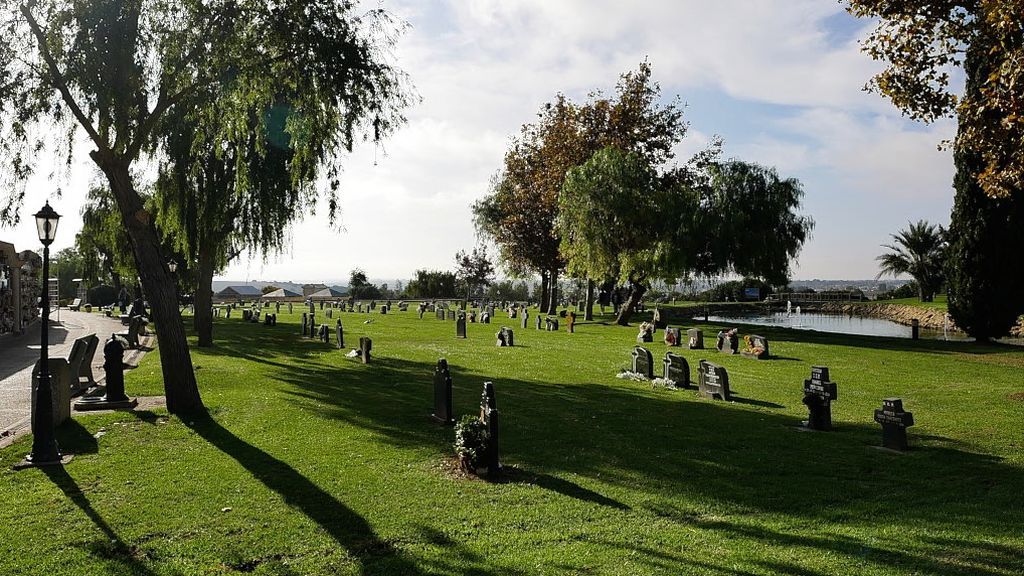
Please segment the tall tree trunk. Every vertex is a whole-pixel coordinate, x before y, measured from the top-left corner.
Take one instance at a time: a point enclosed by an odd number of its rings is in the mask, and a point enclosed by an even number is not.
[[[549,287],[550,291],[549,302],[547,313],[553,315],[558,313],[557,306],[558,308],[558,270],[553,268],[550,272]]]
[[[593,321],[593,312],[594,300],[595,282],[591,279],[587,278],[587,289],[585,305],[584,320],[587,321]]]
[[[635,309],[640,302],[646,290],[646,286],[640,281],[630,281],[631,288],[629,297],[620,309],[616,322],[618,325],[627,326]]]
[[[194,328],[198,336],[198,347],[213,347],[213,341],[212,281],[215,272],[214,257],[209,247],[204,245],[199,248],[199,258],[197,274],[198,278],[196,289],[193,300],[194,306],[194,316],[193,320]]]
[[[160,242],[151,216],[144,208],[142,200],[134,188],[129,171],[128,162],[107,150],[91,152],[92,158],[105,174],[119,207],[123,223],[131,240],[136,266],[149,302],[151,315],[157,333],[167,407],[169,412],[178,414],[203,408],[196,381],[182,320],[177,305],[177,289],[161,251]]]
[[[542,269],[541,274],[540,300],[539,304],[540,313],[545,313],[548,309],[548,303],[550,295],[548,288],[549,282],[548,272]]]

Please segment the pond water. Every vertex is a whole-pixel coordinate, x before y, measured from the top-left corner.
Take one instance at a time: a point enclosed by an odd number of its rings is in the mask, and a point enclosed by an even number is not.
[[[722,323],[735,322],[747,324],[820,331],[834,333],[905,338],[911,338],[911,327],[883,319],[831,314],[813,313],[790,313],[782,312],[764,313],[752,312],[730,314],[708,315],[708,321]],[[944,339],[943,330],[932,330],[921,327],[920,338]],[[964,333],[950,330],[946,337],[950,340],[968,340]]]

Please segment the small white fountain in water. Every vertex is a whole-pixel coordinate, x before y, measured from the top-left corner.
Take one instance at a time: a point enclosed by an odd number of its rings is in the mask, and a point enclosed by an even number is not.
[[[786,311],[787,315],[791,314],[792,312],[792,304],[790,300],[787,300],[787,306]]]

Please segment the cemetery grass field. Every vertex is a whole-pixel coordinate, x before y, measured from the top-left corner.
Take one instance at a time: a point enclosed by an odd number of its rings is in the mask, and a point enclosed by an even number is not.
[[[728,368],[735,402],[701,400],[694,390],[669,390],[614,377],[628,363],[637,328],[579,322],[576,334],[542,332],[523,328],[500,310],[491,325],[468,324],[469,339],[455,339],[455,323],[409,312],[390,315],[341,313],[350,349],[362,335],[373,337],[373,362],[364,366],[330,345],[299,337],[299,314],[283,314],[276,328],[220,318],[215,321],[216,348],[191,351],[208,415],[169,418],[165,411],[82,416],[59,429],[59,442],[76,457],[64,468],[13,472],[10,467],[30,450],[29,437],[0,452],[0,574],[79,575],[334,575],[676,574],[747,575],[1018,575],[1024,573],[1024,348],[864,337],[740,327],[769,337],[774,358],[766,361],[674,348],[690,362],[693,379],[698,359],[707,358]],[[442,356],[452,365],[456,414],[477,413],[483,381],[495,382],[505,480],[497,484],[463,476],[451,464],[453,431],[432,422],[432,370]],[[800,432],[802,384],[814,364],[828,366],[838,389],[832,433]],[[871,417],[885,397],[901,397],[918,424],[909,430],[912,451],[901,455],[878,450],[882,433]],[[162,395],[159,355],[153,352],[125,378],[129,395]],[[494,334],[503,325],[515,328],[515,348],[496,348]],[[658,367],[666,349],[659,331],[650,347]],[[703,325],[706,344],[713,345],[717,327]]]

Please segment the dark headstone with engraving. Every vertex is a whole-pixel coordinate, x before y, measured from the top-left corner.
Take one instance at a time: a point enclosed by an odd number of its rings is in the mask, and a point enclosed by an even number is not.
[[[487,438],[484,459],[488,477],[495,478],[501,474],[501,468],[499,456],[499,444],[498,411],[496,407],[496,401],[494,387],[492,382],[485,382],[481,398],[480,413],[480,420],[485,424],[487,431]]]
[[[524,330],[528,328],[529,315],[528,311],[524,309],[521,314],[521,326]]]
[[[902,400],[898,398],[883,399],[883,408],[874,410],[874,420],[882,426],[883,436],[883,448],[899,451],[904,451],[908,449],[906,429],[915,424],[913,414],[904,410]]]
[[[512,330],[503,326],[496,334],[496,346],[501,347],[510,347],[514,346],[514,334]]]
[[[663,362],[663,378],[670,381],[676,386],[682,388],[689,388],[691,383],[690,380],[690,369],[687,361],[681,356],[670,352],[666,352]]]
[[[361,360],[363,364],[369,364],[370,362],[372,347],[372,341],[369,337],[360,337],[359,343],[360,347],[359,346]]]
[[[743,356],[761,360],[770,358],[770,353],[769,344],[767,338],[757,335],[749,335],[744,338],[746,346],[742,353]]]
[[[807,421],[803,423],[804,427],[812,430],[825,431],[832,430],[831,411],[831,402],[837,400],[837,390],[836,383],[829,381],[829,371],[827,367],[815,366],[811,370],[811,378],[804,381],[804,396],[802,403],[808,407],[809,417]]]
[[[653,358],[650,351],[643,347],[638,346],[633,349],[631,356],[632,360],[631,371],[640,374],[649,379],[654,379],[653,366]]]
[[[316,328],[317,327],[315,316],[312,314],[310,314],[309,319],[309,330],[308,334],[310,338],[316,338],[318,335]]]
[[[689,329],[687,332],[687,349],[704,349],[703,338],[703,333],[701,329]]]
[[[336,333],[337,349],[344,349],[344,334],[343,327],[341,319],[338,319],[336,326]]]
[[[653,342],[653,324],[644,323],[640,325],[640,330],[637,336],[637,343],[648,343]]]
[[[669,346],[676,347],[681,345],[681,330],[678,328],[666,327],[664,333],[664,343]]]
[[[716,347],[720,352],[728,354],[736,354],[738,350],[738,336],[734,330],[723,331],[718,332],[717,336]]]
[[[698,385],[700,393],[706,398],[711,399],[717,398],[727,401],[731,399],[728,375],[725,368],[706,361],[707,360],[701,360],[698,365]]]
[[[452,381],[448,365],[446,359],[439,359],[435,368],[433,379],[434,391],[434,407],[433,418],[441,424],[447,426],[452,426],[455,422],[453,414],[453,402]]]
[[[482,313],[480,318],[480,322],[484,324],[490,324],[491,322],[491,315],[487,312],[486,311]]]
[[[302,328],[302,335],[307,337],[307,332],[309,327],[308,322],[308,314],[304,311],[301,318]]]
[[[467,338],[467,323],[465,313],[460,311],[456,320],[456,336],[459,338]]]

